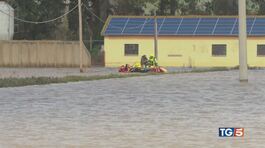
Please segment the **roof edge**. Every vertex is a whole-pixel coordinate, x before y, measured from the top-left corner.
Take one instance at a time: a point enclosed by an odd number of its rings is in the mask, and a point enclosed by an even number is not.
[[[238,35],[228,36],[230,35],[216,35],[218,36],[212,35],[185,35],[181,36],[177,35],[159,35],[159,37],[168,37],[183,38],[213,38],[211,37],[220,38],[237,38],[238,40]],[[107,35],[104,37],[112,37],[116,38],[123,37],[148,37],[153,38],[153,35]],[[259,36],[252,35],[248,35],[247,38],[265,38],[265,35]]]
[[[234,15],[181,15],[177,16],[157,16],[157,18],[238,18],[238,16]],[[110,17],[115,18],[154,18],[154,16],[142,16],[126,15],[113,15]],[[265,15],[249,15],[246,17],[254,17],[261,18],[265,18]]]
[[[228,15],[220,15],[216,16],[210,15],[212,16],[206,15],[186,15],[184,16],[157,16],[157,18],[238,18],[238,16]],[[107,29],[107,27],[108,27],[111,20],[111,19],[116,18],[154,18],[154,16],[141,16],[125,15],[109,15],[105,23],[101,32],[102,37],[103,36],[106,36],[105,33]],[[255,18],[253,17],[260,18],[265,18],[265,15],[249,15],[246,17],[251,18]]]
[[[107,19],[108,20],[106,20],[101,32],[101,36],[105,36],[105,34],[106,30],[109,25],[110,21],[113,17],[112,15],[109,15]]]

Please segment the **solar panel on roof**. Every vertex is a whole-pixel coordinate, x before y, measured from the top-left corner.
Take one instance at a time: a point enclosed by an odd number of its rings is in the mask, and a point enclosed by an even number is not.
[[[111,20],[106,30],[105,34],[111,34],[120,35],[122,33],[122,29],[127,21],[127,18],[115,18],[111,19]]]
[[[127,24],[126,24],[124,29],[122,33],[125,34],[139,34],[141,30],[141,27],[142,29],[144,22],[145,24],[146,19],[144,18],[137,18],[139,19],[135,18],[132,18],[128,20]]]
[[[166,18],[162,27],[161,28],[160,27],[159,34],[164,35],[174,35],[180,24],[182,19],[180,18]]]
[[[251,34],[251,28],[252,30],[254,23],[253,25],[255,18],[248,18],[247,21],[247,33],[250,34]],[[237,29],[237,33],[238,35],[238,31]],[[238,26],[238,25],[237,24],[237,26]]]
[[[152,18],[148,20],[144,25],[142,29],[141,34],[146,35],[150,35],[154,34],[154,29],[155,31],[154,26],[154,19]],[[158,20],[157,18],[158,32],[159,30],[162,26],[164,24],[164,20],[163,18],[159,18]]]
[[[252,30],[251,34],[254,35],[264,35],[265,33],[265,19],[261,18],[257,18],[255,21],[255,23]]]
[[[197,18],[185,18],[187,19],[183,19],[180,25],[179,31],[178,29],[176,32],[176,34],[185,35],[193,35],[199,22],[199,19]]]
[[[213,18],[200,18],[157,18],[158,26],[158,31],[159,35],[172,35],[176,36],[187,35],[213,35],[217,36],[221,35],[230,36],[234,36],[238,35],[238,18],[232,18],[228,17],[226,18],[222,17],[218,18],[219,17]],[[154,18],[133,18],[115,17],[111,19],[104,32],[104,35],[154,35]],[[247,19],[247,31],[249,35],[261,36],[261,35],[265,36],[265,18],[258,18],[252,17]]]
[[[197,29],[195,33],[197,36],[197,34],[206,35],[212,35],[213,33],[213,31],[215,27],[217,22],[217,18],[203,18],[200,20],[200,24],[199,24]]]
[[[141,34],[150,35],[154,34],[154,19],[149,19],[149,21],[144,25],[142,29]]]
[[[215,30],[213,32],[214,35],[232,35],[233,27],[234,29],[234,24],[236,23],[236,19],[234,18],[221,18],[223,19],[218,19],[218,20]]]

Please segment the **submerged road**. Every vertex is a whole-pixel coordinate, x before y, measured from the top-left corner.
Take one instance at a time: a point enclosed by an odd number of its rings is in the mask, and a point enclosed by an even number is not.
[[[250,82],[241,84],[238,81],[238,71],[224,72],[199,73],[153,76],[121,79],[117,79],[39,86],[34,86],[15,88],[8,88],[0,89],[0,147],[8,148],[53,147],[116,148],[133,147],[142,148],[146,147],[159,148],[185,148],[189,147],[194,148],[255,148],[262,148],[265,144],[265,71],[250,71]],[[218,127],[245,127],[245,138],[218,138]]]

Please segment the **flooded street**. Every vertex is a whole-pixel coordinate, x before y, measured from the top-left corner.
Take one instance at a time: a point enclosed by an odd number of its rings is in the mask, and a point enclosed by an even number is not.
[[[41,86],[34,86],[15,88],[8,88],[0,89],[0,147],[6,148],[65,147],[104,148],[128,148],[132,147],[141,148],[147,147],[156,148],[185,148],[189,147],[194,148],[262,148],[265,144],[265,71],[250,71],[250,83],[238,83],[238,71],[223,72],[199,73],[167,75],[105,80]],[[245,137],[241,138],[218,138],[218,127],[241,127],[245,128]]]

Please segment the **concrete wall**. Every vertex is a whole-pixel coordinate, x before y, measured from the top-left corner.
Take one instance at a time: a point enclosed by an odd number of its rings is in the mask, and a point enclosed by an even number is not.
[[[0,41],[0,67],[79,67],[79,42],[75,42],[53,41]],[[84,46],[83,62],[85,67],[91,67],[91,57],[89,53]]]
[[[159,37],[158,44],[158,61],[161,66],[191,67],[234,67],[239,65],[238,40],[236,37],[165,37]],[[105,63],[107,67],[116,67],[125,64],[133,64],[136,62],[140,62],[141,55],[154,55],[154,41],[153,37],[133,36],[135,37],[120,37],[105,37]],[[261,56],[257,56],[257,44],[265,44],[265,37],[252,37],[248,39],[248,62],[249,66],[254,67],[265,67],[265,57]],[[227,44],[227,55],[223,57],[212,56],[212,44]],[[139,56],[124,56],[124,44],[139,44]]]

